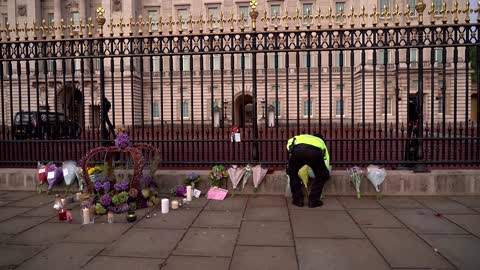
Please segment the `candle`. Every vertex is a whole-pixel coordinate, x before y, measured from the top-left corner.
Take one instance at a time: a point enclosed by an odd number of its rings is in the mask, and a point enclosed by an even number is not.
[[[71,212],[72,211],[68,210],[66,212],[66,218],[69,223],[71,223],[73,221],[73,217]]]
[[[82,193],[80,192],[79,192],[75,194],[75,199],[76,201],[80,201]]]
[[[107,220],[109,224],[115,223],[114,222],[114,213],[111,211],[109,211],[107,215]]]
[[[90,222],[90,215],[89,210],[88,208],[84,208],[82,211],[83,220],[83,224],[89,224]]]
[[[187,201],[192,201],[192,186],[188,185],[190,186],[187,186]]]
[[[161,213],[163,214],[167,214],[169,211],[169,200],[165,198],[161,200]]]
[[[171,203],[171,208],[174,209],[178,209],[179,205],[178,201],[177,200],[173,200]]]
[[[67,214],[65,210],[64,209],[60,209],[58,212],[58,217],[60,221],[68,220],[67,219]]]
[[[60,200],[62,207],[66,205],[66,200],[67,199],[64,198],[60,199]]]
[[[188,204],[188,202],[186,198],[183,198],[182,201],[183,201],[183,205]]]

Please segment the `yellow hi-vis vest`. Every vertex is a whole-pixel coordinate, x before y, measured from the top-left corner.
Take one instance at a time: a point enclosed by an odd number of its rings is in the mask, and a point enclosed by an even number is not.
[[[327,168],[328,170],[330,166],[329,162],[329,158],[330,159],[328,150],[325,143],[322,139],[315,136],[310,135],[306,134],[301,134],[303,135],[298,135],[293,137],[288,140],[287,145],[287,151],[290,151],[291,146],[300,144],[305,144],[313,146],[318,148],[324,151],[324,161]]]

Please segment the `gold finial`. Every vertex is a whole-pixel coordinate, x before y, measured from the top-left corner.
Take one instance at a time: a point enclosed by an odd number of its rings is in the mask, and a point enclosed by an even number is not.
[[[73,38],[74,36],[74,31],[73,18],[70,18],[70,24],[68,26],[69,30],[69,34],[70,38]]]
[[[83,30],[85,27],[85,25],[83,25],[83,22],[81,18],[79,20],[79,25],[77,26],[79,30],[79,37],[82,38],[83,36]]]
[[[220,32],[223,32],[224,28],[224,24],[226,21],[224,17],[223,11],[221,11],[220,14],[220,18],[218,19],[219,29]]]
[[[41,28],[42,32],[42,36],[45,40],[47,38],[47,34],[46,34],[48,30],[48,27],[44,18],[42,21],[42,26]]]
[[[152,16],[149,16],[148,18],[148,22],[146,23],[148,27],[148,34],[151,35],[152,35],[153,31],[152,30],[152,25],[154,24]]]
[[[106,18],[105,20],[104,15],[105,11],[103,7],[100,7],[96,9],[97,15],[97,23],[99,27],[99,36],[102,37],[103,37],[103,27],[106,21]]]
[[[169,16],[169,21],[166,22],[166,26],[167,24],[169,28],[168,27],[168,31],[171,35],[173,32],[173,24],[174,26],[175,22],[173,22],[173,17],[171,16]]]
[[[60,35],[63,40],[65,36],[65,31],[67,28],[65,24],[65,22],[63,18],[60,21],[60,27],[59,25]]]
[[[215,21],[213,18],[213,14],[210,14],[209,19],[208,18],[207,22],[209,26],[209,31],[212,32],[213,32],[214,28],[214,25],[213,25]]]
[[[114,21],[113,18],[110,18],[110,21],[108,25],[109,27],[109,34],[111,37],[115,34],[114,33],[113,29],[115,24],[114,25]]]
[[[137,25],[139,30],[138,29],[138,34],[141,35],[143,35],[143,25],[144,27],[143,17],[144,16],[140,15],[139,14],[138,19]]]
[[[423,14],[426,7],[426,4],[422,1],[424,0],[419,0],[416,5],[415,7],[418,14],[418,20],[420,25],[424,24],[423,23]]]
[[[288,15],[288,11],[289,10],[285,9],[285,13],[283,14],[286,14],[282,17],[283,23],[284,21],[284,26],[285,30],[288,30],[289,26],[289,20],[290,22],[292,18],[289,16]]]
[[[39,29],[38,25],[37,27],[37,23],[34,19],[32,30],[33,30],[33,39],[36,40],[37,40],[38,37],[37,32]]]
[[[237,23],[238,22],[240,27],[240,31],[243,32],[245,28],[245,24],[247,21],[247,20],[245,16],[248,16],[248,14],[245,15],[242,11],[237,19]]]
[[[281,19],[277,11],[275,9],[274,16],[272,19],[274,29],[277,30],[279,26]]]
[[[388,26],[389,18],[390,20],[390,15],[391,15],[389,7],[386,5],[384,5],[383,8],[383,12],[381,12],[381,17],[383,18],[384,26]]]
[[[266,9],[264,12],[264,17],[261,18],[262,23],[263,22],[265,32],[268,28],[268,22],[270,21],[270,17],[269,19]]]
[[[399,17],[401,14],[400,10],[399,12],[399,8],[398,4],[395,4],[394,11],[392,14],[393,20],[395,25],[398,26],[400,22],[399,21]]]
[[[182,34],[183,30],[183,26],[184,22],[183,17],[180,13],[178,16],[178,21],[176,22],[177,26],[177,29],[180,34]]]
[[[364,18],[368,17],[368,15],[365,11],[365,7],[363,4],[361,8],[361,13],[356,16],[361,17],[361,26],[364,27],[365,27],[366,23],[366,19]]]
[[[93,20],[90,16],[88,19],[87,28],[88,33],[86,34],[90,37],[92,37],[95,26],[94,22],[93,24]]]
[[[203,17],[203,15],[204,14],[200,13],[200,17],[197,21],[197,22],[199,25],[199,32],[202,33],[203,33],[204,26],[206,22]]]
[[[24,29],[23,27],[24,35],[24,39],[27,40],[29,39],[28,33],[30,30],[30,28],[28,28],[28,24],[27,21],[24,21]],[[1,36],[1,31],[0,34]]]
[[[134,32],[134,28],[133,30],[135,24],[134,21],[133,16],[130,16],[130,19],[128,24],[129,28],[129,35],[132,36]]]
[[[447,5],[445,1],[443,1],[442,6],[442,8],[440,12],[442,15],[442,23],[445,24],[446,24],[448,20],[447,13],[448,15]]]
[[[234,28],[236,20],[235,20],[233,11],[231,11],[231,15],[229,19],[228,20],[229,24],[230,22],[230,31],[233,32],[234,30]]]
[[[332,28],[333,24],[333,20],[335,17],[335,15],[333,15],[333,12],[331,7],[329,7],[328,11],[328,15],[325,17],[329,19],[328,26],[330,28]]]
[[[124,34],[124,30],[122,29],[126,26],[123,22],[123,16],[120,16],[120,19],[118,25],[120,32],[120,36],[123,36]]]
[[[377,7],[375,5],[373,8],[373,13],[369,16],[373,18],[372,22],[372,26],[374,27],[376,26],[378,22],[378,18],[379,14],[377,11]]]
[[[306,20],[306,25],[307,29],[310,29],[312,22],[312,21],[314,17],[312,14],[312,12],[308,7],[307,9],[307,13],[304,17],[304,20]]]
[[[411,17],[412,13],[411,8],[409,4],[407,4],[405,10],[404,14],[403,14],[405,17],[405,22],[407,26],[410,25],[411,21]]]
[[[464,10],[465,16],[465,21],[466,23],[470,23],[470,13],[474,11],[470,8],[470,3],[468,0],[466,3],[466,9]]]
[[[451,11],[452,14],[454,14],[454,16],[453,20],[455,24],[457,24],[459,20],[458,15],[461,11],[460,9],[459,11],[458,5],[459,5],[457,0],[455,0],[454,5],[454,9],[452,10]]]
[[[357,16],[354,12],[354,7],[352,6],[350,6],[350,14],[347,16],[350,20],[350,26],[353,28],[355,25],[355,19]]]
[[[51,35],[51,38],[54,39],[56,38],[56,30],[60,28],[55,27],[55,20],[53,20],[55,19],[51,20],[49,27],[49,31]]]
[[[297,28],[295,29],[299,29],[301,25],[301,19],[304,17],[300,15],[300,12],[298,8],[296,8],[296,16],[293,17],[294,20],[295,18],[296,23],[295,27]]]
[[[430,22],[433,26],[434,25],[436,21],[436,17],[437,13],[435,8],[435,4],[432,0],[430,11],[429,9],[428,13],[430,16]]]
[[[15,39],[18,41],[20,39],[19,32],[20,28],[19,30],[19,24],[20,23],[16,22],[14,31],[15,33]]]
[[[164,17],[160,16],[157,23],[158,27],[158,33],[160,36],[163,32],[163,26],[166,24],[163,22],[163,18]]]
[[[252,20],[252,30],[255,31],[256,31],[256,20],[258,16],[258,11],[256,9],[258,5],[258,2],[255,0],[251,0],[249,5],[251,9],[250,14],[249,14]]]
[[[189,34],[190,33],[194,32],[193,31],[193,24],[195,23],[195,19],[194,21],[193,18],[191,11],[189,14],[189,20],[187,21],[188,27]]]

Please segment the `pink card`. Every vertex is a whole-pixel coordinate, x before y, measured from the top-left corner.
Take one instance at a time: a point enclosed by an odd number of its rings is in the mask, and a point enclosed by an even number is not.
[[[215,187],[213,187],[208,191],[207,195],[207,199],[218,200],[224,200],[228,192],[228,190],[223,189]]]

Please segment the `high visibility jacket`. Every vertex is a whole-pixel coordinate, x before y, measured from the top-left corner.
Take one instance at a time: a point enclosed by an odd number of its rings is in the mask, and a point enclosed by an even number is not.
[[[290,151],[291,147],[294,145],[304,144],[309,145],[316,147],[320,149],[324,152],[324,161],[327,168],[327,170],[330,166],[329,161],[330,159],[328,150],[325,143],[321,138],[314,136],[306,134],[301,134],[303,135],[298,135],[293,137],[288,140],[287,145],[287,151]]]

